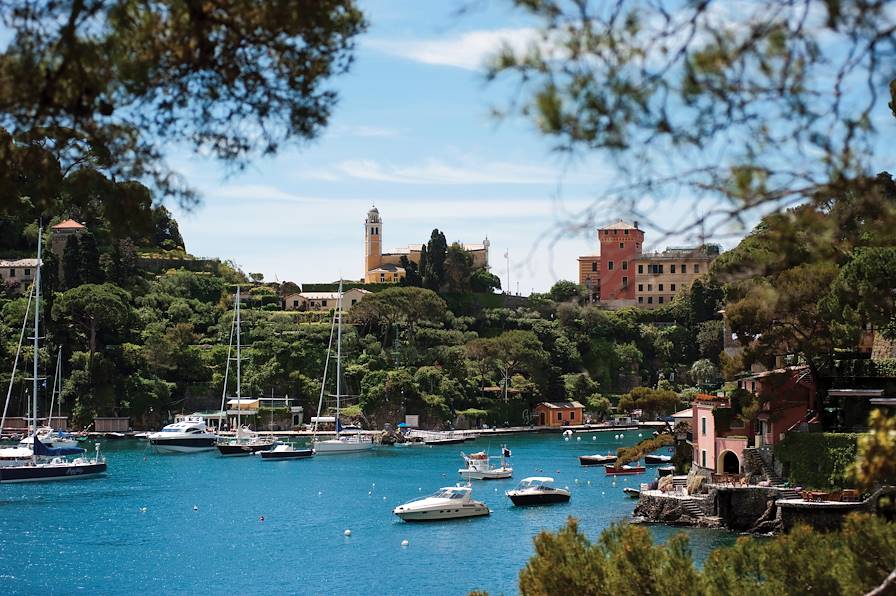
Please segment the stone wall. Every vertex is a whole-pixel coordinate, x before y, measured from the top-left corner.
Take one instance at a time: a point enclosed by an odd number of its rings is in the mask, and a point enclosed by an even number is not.
[[[781,493],[778,489],[770,487],[714,487],[710,489],[709,499],[713,504],[713,514],[721,518],[726,528],[736,531],[747,531],[753,528],[766,512],[769,506],[769,501],[776,501]]]

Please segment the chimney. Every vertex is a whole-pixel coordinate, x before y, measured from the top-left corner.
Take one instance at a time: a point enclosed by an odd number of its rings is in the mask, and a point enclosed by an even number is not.
[[[638,229],[639,223],[637,220],[635,221],[634,222],[634,228],[637,229]]]

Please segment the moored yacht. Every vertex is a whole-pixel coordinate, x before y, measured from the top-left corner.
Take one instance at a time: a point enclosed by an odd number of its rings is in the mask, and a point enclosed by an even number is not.
[[[596,454],[592,455],[585,455],[579,456],[580,465],[585,466],[592,466],[610,464],[615,462],[618,456],[607,453],[607,455]]]
[[[537,505],[568,502],[570,498],[570,492],[566,489],[553,486],[554,479],[550,477],[529,477],[522,480],[518,486],[514,489],[505,493],[510,498],[514,505],[520,506],[529,505]]]
[[[231,351],[235,332],[236,346],[235,366],[236,398],[229,403],[235,404],[237,415],[236,420],[237,430],[233,438],[217,440],[216,446],[221,455],[230,457],[249,455],[259,451],[268,450],[273,447],[274,441],[272,437],[263,438],[242,423],[242,413],[245,400],[242,399],[241,350],[241,302],[240,287],[237,286],[234,299],[234,315],[225,371],[221,410],[223,413],[227,390],[228,379],[230,372]]]
[[[260,456],[265,461],[289,460],[296,459],[302,459],[311,457],[315,454],[313,449],[307,448],[297,448],[293,445],[288,443],[277,443],[272,449],[257,452],[256,455]]]
[[[167,425],[160,432],[151,433],[148,437],[152,446],[160,453],[189,453],[201,451],[214,450],[219,437],[214,433],[209,431],[204,420],[199,417],[189,417],[182,421]]]
[[[274,445],[274,439],[269,437],[262,437],[250,429],[246,426],[242,426],[238,428],[235,437],[229,440],[224,439],[219,441],[216,446],[220,453],[225,456],[234,456],[247,455],[262,451],[269,451]]]
[[[491,510],[483,503],[472,499],[472,488],[468,486],[457,486],[455,487],[444,487],[432,495],[413,500],[395,508],[393,513],[405,521],[427,521],[453,519],[489,515]]]
[[[86,478],[104,475],[107,470],[107,464],[99,452],[100,446],[96,443],[96,453],[93,458],[79,457],[73,460],[65,459],[65,456],[85,454],[84,448],[51,448],[44,445],[38,437],[33,443],[33,453],[30,459],[17,465],[0,466],[0,483],[14,483],[59,480],[65,480]]]
[[[86,450],[76,447],[48,447],[41,442],[38,424],[38,400],[41,377],[39,376],[40,332],[42,227],[38,230],[37,263],[33,287],[34,304],[32,389],[30,409],[32,425],[30,431],[31,441],[30,458],[22,459],[15,456],[0,467],[0,483],[72,479],[88,477],[104,474],[107,468],[105,460],[99,455],[99,444],[96,445],[96,456],[92,459],[82,457],[72,460],[65,459],[66,456],[83,454]],[[11,389],[24,336],[25,322],[22,329],[10,384]],[[1,417],[5,419],[10,392]],[[31,301],[30,297],[26,308],[26,322]],[[47,419],[51,421],[52,404]],[[20,450],[29,448],[20,446]]]
[[[510,450],[502,446],[502,455],[499,457],[490,457],[484,452],[475,453],[468,455],[461,453],[466,463],[465,467],[458,470],[461,477],[467,480],[480,480],[507,479],[512,477],[513,473],[512,467],[507,464],[506,460],[511,454]],[[493,459],[497,463],[492,463]]]
[[[45,445],[52,448],[59,448],[66,447],[68,448],[77,447],[78,442],[76,437],[73,433],[69,433],[62,431],[57,431],[50,427],[44,427],[37,428],[37,435],[40,441]],[[19,443],[20,446],[30,449],[33,444],[34,435],[32,434],[22,439]]]
[[[336,333],[337,346],[336,357],[336,368],[335,421],[336,433],[335,438],[325,440],[317,439],[316,434],[312,439],[312,447],[315,454],[320,455],[330,455],[356,453],[371,451],[374,447],[373,438],[356,430],[349,434],[344,432],[340,420],[340,413],[341,399],[346,396],[342,395],[342,373],[341,354],[343,286],[340,280],[337,302],[334,311],[330,337],[322,382],[317,416],[317,420],[320,420],[323,407],[328,365],[331,351],[334,329]],[[315,422],[315,434],[317,429],[317,422]]]

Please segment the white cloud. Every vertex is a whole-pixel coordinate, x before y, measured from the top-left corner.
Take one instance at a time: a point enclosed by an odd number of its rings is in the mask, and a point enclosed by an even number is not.
[[[502,29],[470,31],[453,38],[441,39],[412,39],[398,40],[370,39],[364,42],[367,47],[391,55],[426,64],[448,66],[470,70],[481,70],[487,58],[501,48],[502,44],[506,43],[516,50],[521,51],[538,39],[538,31],[533,28],[504,28]]]
[[[442,185],[465,184],[554,184],[562,179],[570,181],[563,169],[531,164],[522,164],[502,161],[474,162],[449,162],[437,159],[430,159],[419,163],[407,165],[398,165],[371,159],[344,160],[329,168],[309,170],[300,175],[309,179],[324,180],[336,180],[346,177],[372,181],[405,184],[433,184]]]

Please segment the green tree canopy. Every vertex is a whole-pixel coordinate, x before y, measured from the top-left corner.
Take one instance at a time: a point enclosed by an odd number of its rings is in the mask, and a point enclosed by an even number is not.
[[[0,54],[0,78],[13,84],[0,85],[0,123],[27,143],[48,142],[56,147],[60,158],[72,163],[91,156],[118,177],[152,177],[157,186],[169,192],[184,191],[161,161],[168,141],[184,142],[226,161],[241,164],[253,153],[275,153],[285,141],[314,139],[329,120],[337,95],[328,85],[331,78],[348,70],[356,37],[365,27],[363,16],[352,0],[195,2],[111,0],[33,3],[29,0],[9,0],[3,3],[3,25],[14,32]]]

